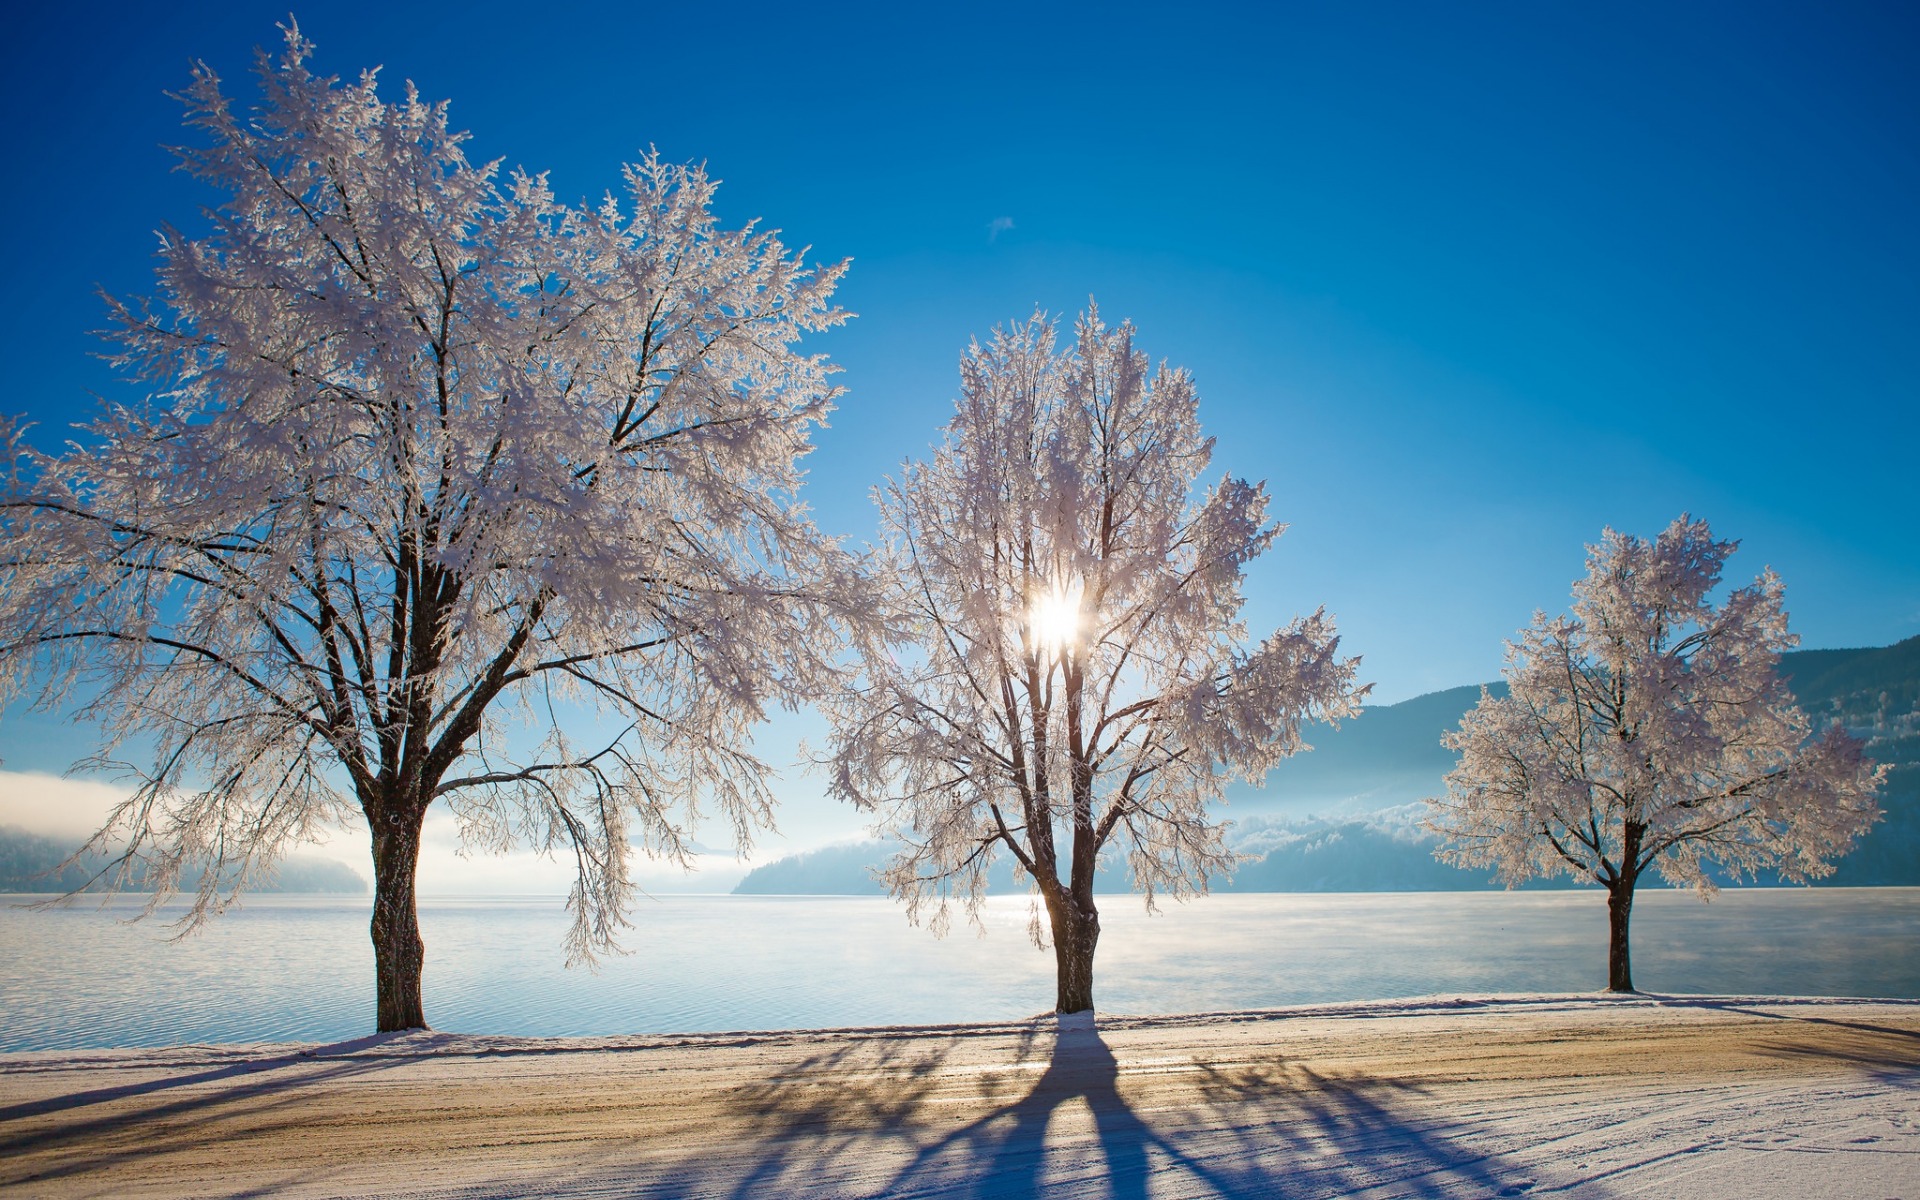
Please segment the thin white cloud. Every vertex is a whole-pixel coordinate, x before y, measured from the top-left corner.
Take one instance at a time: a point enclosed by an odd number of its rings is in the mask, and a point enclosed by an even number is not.
[[[85,837],[98,830],[111,810],[126,798],[130,790],[110,783],[34,772],[0,771],[0,826],[16,826],[38,835],[65,839]]]
[[[573,865],[563,852],[547,856],[523,849],[502,855],[459,852],[457,818],[437,805],[427,820],[417,881],[423,895],[565,894],[573,882]],[[108,782],[40,773],[0,771],[0,824],[63,841],[83,839],[98,830],[111,810],[129,794],[129,789]],[[728,852],[701,846],[690,871],[636,853],[632,875],[644,893],[655,894],[728,892],[756,864],[780,854],[762,851],[743,860]],[[296,855],[333,859],[370,878],[371,868],[364,824],[356,820],[348,826],[323,833],[321,841],[300,847]]]
[[[987,226],[989,243],[995,242],[1000,234],[1012,230],[1016,226],[1011,216],[1001,216],[993,219]]]

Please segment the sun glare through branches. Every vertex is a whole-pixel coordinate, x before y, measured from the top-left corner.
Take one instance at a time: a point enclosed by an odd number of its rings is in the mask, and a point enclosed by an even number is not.
[[[1081,623],[1081,589],[1076,585],[1056,585],[1033,602],[1028,612],[1028,630],[1035,646],[1043,652],[1056,657],[1061,656],[1076,643]]]

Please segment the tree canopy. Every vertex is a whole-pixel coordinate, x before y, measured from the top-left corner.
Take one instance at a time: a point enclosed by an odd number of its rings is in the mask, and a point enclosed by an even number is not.
[[[1147,893],[1187,897],[1233,867],[1214,805],[1232,774],[1257,781],[1269,766],[1303,747],[1302,722],[1352,716],[1365,689],[1354,686],[1357,659],[1340,659],[1331,618],[1319,610],[1251,644],[1240,617],[1244,571],[1282,532],[1266,520],[1266,489],[1228,475],[1196,495],[1214,447],[1199,431],[1196,390],[1184,369],[1150,368],[1129,324],[1109,328],[1091,308],[1064,349],[1042,315],[966,351],[957,411],[929,460],[911,464],[877,491],[885,539],[872,566],[895,649],[866,657],[862,685],[833,707],[832,791],[878,816],[879,831],[907,843],[884,873],[890,891],[944,930],[956,898],[975,917],[996,855],[1011,855],[1038,892],[1033,935],[1053,940],[1060,968],[1059,1012],[1088,1010],[1098,918],[1091,887],[1102,855],[1123,856],[1135,884]]]
[[[1507,649],[1507,696],[1486,692],[1443,742],[1461,755],[1442,797],[1432,800],[1431,827],[1445,839],[1436,853],[1461,866],[1492,866],[1509,884],[1560,872],[1608,887],[1616,912],[1611,986],[1631,990],[1625,926],[1633,888],[1646,871],[1710,895],[1716,866],[1738,878],[1764,866],[1796,880],[1820,877],[1880,815],[1873,795],[1884,773],[1864,758],[1861,743],[1836,723],[1816,733],[1777,669],[1780,654],[1798,642],[1788,630],[1781,580],[1770,569],[1716,601],[1724,565],[1738,543],[1714,540],[1706,523],[1684,514],[1651,541],[1607,530],[1590,552],[1569,616],[1538,615]]]
[[[444,103],[379,95],[373,71],[348,84],[311,72],[312,45],[289,26],[281,55],[259,54],[260,105],[239,114],[203,64],[182,98],[195,142],[177,150],[182,169],[223,195],[203,237],[163,230],[155,299],[111,302],[113,360],[154,394],[108,408],[59,454],[40,453],[9,424],[9,466],[0,500],[0,700],[74,701],[104,729],[103,766],[127,749],[138,786],[97,837],[163,887],[199,867],[198,920],[294,845],[358,813],[372,827],[381,1029],[422,1024],[412,878],[424,812],[444,799],[471,846],[556,849],[577,864],[569,948],[575,958],[612,945],[630,897],[630,845],[684,859],[692,816],[713,805],[744,842],[772,806],[747,734],[769,706],[832,670],[837,620],[848,613],[846,558],[795,501],[811,430],[832,408],[831,366],[795,343],[846,318],[830,297],[846,265],[810,268],[772,233],[719,225],[706,171],[644,155],[596,206],[562,204],[542,176],[469,160]],[[599,714],[600,723],[559,720],[568,704]]]

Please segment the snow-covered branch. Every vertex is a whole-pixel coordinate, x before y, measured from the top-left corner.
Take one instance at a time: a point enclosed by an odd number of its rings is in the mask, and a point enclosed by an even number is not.
[[[581,864],[576,950],[604,948],[627,897],[628,822],[664,832],[713,803],[745,841],[771,807],[752,756],[733,752],[768,708],[830,686],[841,639],[866,621],[853,562],[794,503],[812,430],[833,407],[832,366],[796,343],[847,318],[830,297],[846,266],[808,266],[769,232],[719,226],[706,171],[647,156],[624,170],[624,190],[587,209],[558,202],[542,177],[470,161],[445,105],[379,95],[374,72],[347,83],[310,72],[311,45],[292,27],[281,55],[259,57],[260,106],[241,114],[203,65],[182,98],[195,142],[176,150],[185,171],[223,195],[204,239],[166,231],[152,301],[112,302],[114,362],[156,396],[107,410],[62,453],[41,454],[9,423],[0,511],[0,701],[79,699],[114,747],[150,742],[157,765],[106,834],[203,860],[202,889],[242,881],[350,803],[326,781],[337,777],[380,839],[408,843],[426,805],[461,781],[570,846]],[[554,700],[645,724],[645,751],[587,759],[546,749],[504,770],[478,762],[513,723],[550,721]],[[211,836],[239,821],[253,833]]]
[[[1134,347],[1132,326],[1109,328],[1090,310],[1061,349],[1054,324],[1040,315],[967,350],[957,411],[929,461],[911,463],[876,492],[886,538],[873,563],[893,648],[864,656],[862,686],[832,703],[831,787],[907,847],[885,876],[916,920],[929,904],[938,930],[956,898],[975,919],[995,853],[1011,852],[1047,906],[1057,950],[1085,956],[1084,970],[1062,958],[1062,1005],[1080,1004],[1098,924],[1091,888],[1098,859],[1117,840],[1142,890],[1187,897],[1233,867],[1213,805],[1231,774],[1257,779],[1277,760],[1302,748],[1302,722],[1353,716],[1363,692],[1324,612],[1300,619],[1249,649],[1240,620],[1244,566],[1274,542],[1264,487],[1227,477],[1197,496],[1213,447],[1198,431],[1196,392],[1186,371],[1151,365]]]
[[[1779,578],[1769,571],[1715,603],[1725,562],[1737,544],[1713,539],[1706,524],[1683,515],[1651,542],[1609,530],[1589,551],[1587,575],[1575,585],[1572,615],[1553,619],[1542,614],[1507,647],[1506,696],[1487,693],[1443,742],[1461,755],[1444,796],[1433,800],[1429,826],[1444,837],[1439,855],[1461,866],[1493,866],[1509,884],[1555,873],[1590,878],[1621,896],[1614,984],[1626,979],[1624,907],[1644,871],[1710,896],[1714,865],[1737,878],[1767,868],[1799,880],[1821,876],[1880,815],[1874,795],[1885,772],[1862,757],[1861,744],[1836,725],[1815,736],[1777,669],[1780,653],[1792,646]]]

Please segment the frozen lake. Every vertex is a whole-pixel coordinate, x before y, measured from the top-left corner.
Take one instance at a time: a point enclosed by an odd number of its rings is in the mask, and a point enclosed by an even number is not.
[[[1052,958],[1027,942],[1025,898],[991,900],[985,937],[960,924],[944,941],[908,925],[896,904],[880,898],[714,896],[643,899],[624,942],[633,953],[604,960],[597,972],[562,968],[560,899],[423,900],[426,1017],[446,1031],[546,1036],[941,1023],[1025,1018],[1052,1008]],[[1112,1013],[1171,1013],[1448,993],[1594,991],[1605,985],[1605,903],[1601,892],[1220,895],[1146,916],[1137,897],[1105,897],[1095,985],[1098,1007]],[[0,897],[0,1051],[282,1040],[337,1041],[371,1032],[374,1008],[367,898],[260,896],[179,943],[161,922],[126,923],[138,899],[43,910],[19,907],[29,897]],[[1634,981],[1648,992],[1920,997],[1920,889],[1730,890],[1706,906],[1688,894],[1643,890],[1634,919]]]

